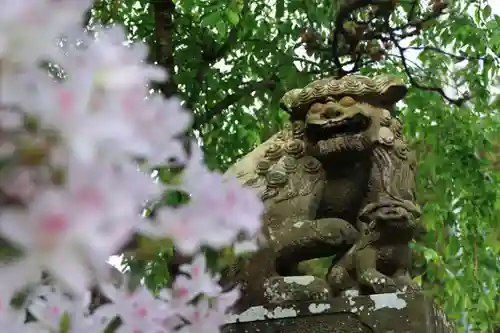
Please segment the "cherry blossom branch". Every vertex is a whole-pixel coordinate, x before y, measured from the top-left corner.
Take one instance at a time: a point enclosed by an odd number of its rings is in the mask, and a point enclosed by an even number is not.
[[[182,108],[178,99],[170,98],[174,86],[164,85],[163,93],[150,94],[150,83],[165,81],[165,68],[146,63],[145,45],[139,42],[128,46],[126,31],[122,26],[102,26],[84,32],[84,16],[92,6],[92,0],[41,0],[36,2],[6,3],[3,9],[12,14],[0,17],[0,37],[4,47],[0,49],[0,81],[4,83],[0,97],[0,130],[2,142],[0,177],[0,248],[2,252],[0,276],[0,327],[5,331],[21,333],[74,332],[193,332],[218,331],[239,296],[239,289],[223,291],[218,277],[209,272],[203,252],[207,247],[216,250],[238,244],[241,234],[249,235],[250,241],[260,235],[263,204],[253,189],[241,186],[237,180],[210,170],[203,164],[203,152],[194,140],[181,139],[192,121],[192,115]],[[178,265],[179,274],[170,286],[154,293],[129,274],[120,275],[105,262],[120,249],[136,234],[152,243],[171,240],[177,251],[193,260]],[[147,202],[160,202],[171,189],[189,194],[189,201],[157,208],[153,217],[145,219],[138,214]],[[156,183],[148,173],[154,167],[177,168],[181,163],[184,167],[175,184]],[[42,64],[57,63],[66,75],[54,78]],[[173,2],[167,1],[166,7],[155,6],[156,14],[168,21]],[[157,37],[164,41],[172,38],[167,24]],[[161,59],[164,66],[172,66],[171,53]],[[170,52],[173,47],[162,44],[160,50]],[[66,39],[62,47],[57,42],[63,35]],[[245,216],[244,225],[238,217],[239,213]]]

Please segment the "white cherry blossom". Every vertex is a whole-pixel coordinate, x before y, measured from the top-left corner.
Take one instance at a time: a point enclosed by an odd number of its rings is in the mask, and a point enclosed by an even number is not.
[[[107,314],[108,318],[118,316],[123,323],[118,332],[161,332],[164,328],[162,325],[164,320],[169,317],[172,313],[168,304],[151,294],[151,291],[143,286],[138,286],[134,291],[129,291],[125,283],[121,288],[117,288],[112,285],[109,284],[101,286],[104,293],[112,302],[101,307],[99,315]]]
[[[188,306],[183,316],[189,323],[181,328],[178,333],[220,333],[220,326],[223,322],[225,318],[225,313],[221,312],[214,308],[209,306],[209,301],[206,299],[201,299],[197,304]]]
[[[162,68],[145,62],[148,54],[148,48],[146,44],[139,42],[130,44],[127,39],[125,27],[117,25],[93,27],[92,34],[72,37],[78,39],[78,45],[71,43],[67,57],[61,61],[60,65],[64,68],[68,68],[75,76],[82,76],[93,75],[92,81],[96,88],[111,92],[124,91],[131,93],[135,90],[143,92],[151,81],[165,81],[167,72]]]
[[[36,298],[28,308],[29,312],[38,319],[38,323],[41,328],[49,329],[49,331],[58,330],[62,321],[64,316],[67,316],[69,320],[69,333],[102,332],[108,326],[109,321],[104,320],[97,314],[88,314],[89,298],[77,299],[71,299],[67,296],[63,294],[61,290],[53,286],[42,286],[37,289],[35,294]]]
[[[0,5],[0,47],[0,56],[7,64],[13,66],[32,65],[43,57],[57,57],[58,52],[57,39],[65,31],[82,25],[83,15],[90,7],[93,1],[89,0],[25,0],[21,1],[1,0]]]
[[[35,263],[39,270],[46,269],[61,281],[77,293],[83,293],[89,285],[92,277],[88,263],[98,262],[87,256],[95,254],[101,254],[101,260],[111,255],[111,250],[107,244],[106,253],[98,252],[103,249],[103,244],[107,239],[108,244],[116,244],[115,237],[119,238],[122,242],[127,239],[124,235],[125,231],[132,232],[130,227],[128,231],[125,224],[111,232],[107,229],[103,229],[103,223],[97,219],[93,219],[85,214],[81,214],[73,208],[78,208],[78,201],[73,201],[66,191],[54,188],[41,191],[26,209],[14,208],[5,210],[0,217],[0,234],[22,248],[30,262]],[[99,237],[102,233],[106,234],[106,238]],[[90,248],[93,252],[89,253]]]
[[[179,270],[184,273],[188,275],[192,284],[196,286],[196,290],[208,296],[215,296],[219,295],[222,289],[212,275],[208,271],[206,263],[206,258],[204,254],[199,254],[195,256],[190,264],[185,264],[180,266]]]

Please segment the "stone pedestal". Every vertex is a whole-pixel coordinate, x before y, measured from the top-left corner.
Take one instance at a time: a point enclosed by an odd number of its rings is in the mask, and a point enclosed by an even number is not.
[[[348,296],[321,302],[285,303],[278,305],[274,304],[252,307],[237,315],[232,316],[223,330],[224,333],[349,333],[440,333],[453,333],[454,329],[443,313],[434,304],[430,298],[421,293],[411,294],[392,293],[367,296]]]

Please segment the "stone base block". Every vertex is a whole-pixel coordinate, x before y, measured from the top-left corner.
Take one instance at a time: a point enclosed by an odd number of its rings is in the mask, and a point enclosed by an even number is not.
[[[312,302],[273,304],[252,307],[237,315],[233,315],[223,329],[223,333],[352,333],[451,333],[455,332],[453,325],[449,322],[443,312],[437,308],[430,298],[421,293],[408,294],[398,293],[364,296],[349,296],[333,299],[327,302]]]

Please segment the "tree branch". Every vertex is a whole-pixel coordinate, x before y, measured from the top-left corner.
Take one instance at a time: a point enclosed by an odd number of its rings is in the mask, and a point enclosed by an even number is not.
[[[236,103],[243,97],[250,94],[256,90],[267,89],[272,90],[276,89],[277,83],[277,78],[272,78],[259,81],[251,81],[247,83],[235,90],[235,92],[227,96],[212,107],[206,110],[206,112],[198,117],[196,117],[192,129],[199,129],[203,125],[210,122],[214,117],[221,113],[230,106]]]
[[[339,43],[340,38],[344,39],[348,34],[344,26],[344,22],[347,20],[351,13],[358,9],[362,8],[369,5],[374,1],[371,0],[360,0],[356,1],[351,1],[344,5],[340,6],[339,10],[334,21],[334,28],[332,44],[333,61],[337,68],[339,78],[347,74],[343,69],[344,65],[342,64],[340,59],[341,55],[342,55],[338,46],[340,44],[346,44],[345,42]]]
[[[201,55],[202,60],[197,69],[194,82],[196,83],[198,89],[194,89],[191,93],[186,102],[186,109],[193,109],[196,102],[196,99],[201,89],[202,82],[204,82],[205,75],[212,65],[227,54],[232,47],[237,41],[238,32],[237,27],[233,27],[233,29],[229,33],[228,37],[225,43],[220,46],[215,52],[211,53],[205,50]]]
[[[449,103],[459,106],[471,98],[466,94],[459,98],[453,98],[447,95],[441,87],[428,86],[420,83],[413,77],[404,52],[409,49],[420,49],[424,52],[432,51],[443,54],[459,60],[487,60],[487,57],[468,57],[449,53],[434,47],[402,47],[400,42],[409,37],[419,35],[424,27],[442,15],[447,7],[447,1],[431,1],[428,11],[419,18],[415,17],[418,5],[418,0],[412,2],[406,22],[394,27],[390,25],[389,18],[396,9],[397,2],[382,0],[350,0],[341,4],[334,19],[334,27],[331,33],[326,47],[323,40],[315,31],[307,31],[303,33],[302,40],[308,52],[319,51],[325,55],[331,49],[331,60],[335,66],[336,76],[341,77],[357,71],[368,63],[374,62],[382,59],[388,55],[387,51],[394,45],[399,52],[404,70],[408,77],[412,86],[422,90],[437,92]],[[356,15],[356,11],[367,10],[368,18],[361,20]],[[350,71],[343,68],[349,63],[354,65]],[[373,61],[363,61],[369,57]],[[351,60],[344,61],[347,55]]]
[[[89,25],[92,18],[92,7],[85,12],[84,17],[82,24],[84,29],[87,29]]]
[[[431,91],[439,93],[442,97],[450,103],[459,106],[464,105],[462,104],[471,98],[466,94],[459,98],[455,99],[447,95],[441,87],[437,87],[423,85],[416,81],[412,74],[410,69],[407,63],[407,60],[404,54],[405,48],[401,47],[396,41],[395,44],[401,57],[402,64],[405,72],[409,79],[412,86],[419,89],[427,91]],[[391,39],[395,40],[394,39],[391,33]]]
[[[201,58],[202,58],[195,75],[195,83],[197,84],[197,88],[192,91],[186,102],[186,109],[193,109],[196,102],[196,99],[201,89],[202,82],[204,82],[205,75],[212,65],[228,54],[230,50],[234,47],[238,40],[238,33],[241,28],[243,19],[243,17],[238,24],[231,29],[225,42],[221,45],[217,47],[209,49],[203,49]],[[245,0],[243,6],[241,13],[242,17],[245,15],[248,9],[248,0]]]
[[[415,16],[415,14],[419,4],[419,0],[414,0],[412,3],[411,7],[409,11],[408,17],[411,21]]]
[[[174,31],[173,17],[175,10],[175,5],[172,0],[152,0],[151,3],[153,8],[155,21],[154,37],[155,41],[153,49],[157,63],[167,70],[169,76],[168,80],[157,85],[157,86],[167,99],[177,93],[177,86],[174,79],[175,71],[175,65],[173,51],[174,47],[173,42],[173,29]]]
[[[447,52],[436,47],[429,46],[419,47],[415,47],[409,46],[411,47],[406,47],[403,49],[408,50],[419,50],[423,52],[431,52],[440,53],[460,61],[467,60],[485,60],[488,58],[485,56],[468,56],[455,54]]]
[[[442,1],[437,4],[435,0],[430,6],[430,10],[419,19],[414,17],[418,0],[413,1],[406,22],[394,27],[389,26],[389,18],[396,11],[397,2],[384,0],[349,0],[340,4],[333,22],[333,27],[326,47],[321,39],[314,37],[314,32],[306,35],[304,42],[309,50],[323,51],[330,50],[331,60],[337,69],[337,76],[341,77],[348,74],[359,70],[362,58],[370,57],[375,60],[380,60],[386,55],[386,51],[390,46],[390,42],[398,43],[406,38],[417,35],[421,32],[423,27],[431,21],[441,16],[447,6],[446,2]],[[355,60],[353,69],[348,71],[344,70],[345,64],[342,58],[347,56]],[[367,18],[359,19],[358,11],[366,11]],[[392,38],[388,37],[390,33]]]

